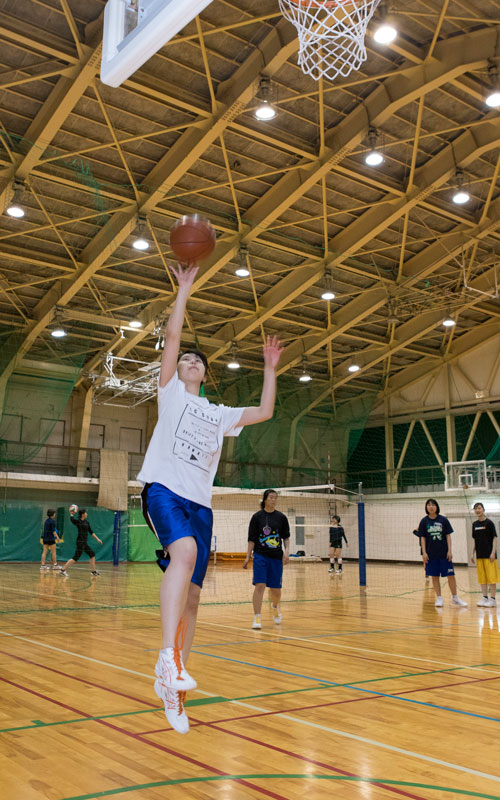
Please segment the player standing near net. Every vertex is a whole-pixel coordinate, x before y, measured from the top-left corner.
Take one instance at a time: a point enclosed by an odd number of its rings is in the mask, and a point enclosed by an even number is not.
[[[177,297],[166,327],[158,390],[158,419],[138,479],[143,483],[142,504],[145,519],[161,543],[158,562],[164,572],[160,592],[161,620],[163,641],[156,667],[155,692],[164,701],[167,720],[178,732],[187,733],[190,726],[183,707],[184,692],[196,687],[196,682],[186,671],[185,666],[193,641],[200,595],[210,556],[213,517],[211,507],[212,486],[220,457],[224,436],[238,436],[242,428],[271,418],[274,410],[276,383],[275,370],[283,349],[277,339],[268,337],[264,349],[264,379],[259,407],[235,408],[213,404],[199,394],[207,373],[207,358],[197,350],[188,350],[178,357],[186,304],[198,267],[179,267],[173,270],[179,285]]]
[[[262,509],[255,513],[250,520],[248,535],[248,546],[247,555],[242,567],[246,570],[253,551],[253,582],[254,586],[253,599],[254,618],[252,628],[261,630],[261,609],[266,586],[270,589],[272,601],[271,607],[274,622],[279,625],[282,620],[280,606],[283,566],[289,562],[289,547],[290,531],[288,519],[285,514],[276,510],[278,494],[274,489],[265,489],[260,505]]]
[[[337,574],[342,574],[342,566],[343,562],[342,557],[342,539],[344,539],[348,548],[349,546],[348,541],[345,535],[344,529],[340,524],[341,520],[340,516],[336,515],[332,517],[332,524],[329,529],[330,543],[330,565],[329,572],[335,572]],[[335,560],[337,560],[338,568],[335,568]]]
[[[500,575],[497,558],[497,536],[494,523],[486,517],[484,507],[481,502],[476,502],[473,507],[477,517],[472,526],[472,536],[474,540],[474,548],[472,556],[472,564],[476,560],[478,580],[481,586],[482,596],[476,604],[480,607],[496,607],[496,585],[500,580]],[[488,587],[490,594],[488,598]]]
[[[75,520],[74,515],[77,511],[76,507],[72,506],[69,511],[71,521],[78,529],[75,551],[73,557],[69,559],[61,570],[59,574],[64,577],[69,577],[67,568],[78,561],[84,552],[88,555],[91,567],[91,575],[95,577],[100,575],[96,568],[95,557],[95,553],[90,547],[87,540],[90,533],[94,539],[102,545],[102,541],[93,531],[87,519],[88,515],[86,509],[79,509],[78,514],[79,518]]]
[[[448,519],[440,514],[440,508],[438,502],[434,499],[428,499],[425,505],[426,516],[421,520],[418,528],[422,550],[422,556],[427,575],[431,577],[436,596],[435,607],[443,607],[443,599],[441,594],[440,577],[447,577],[449,586],[452,593],[452,604],[464,607],[468,605],[457,596],[457,587],[452,558],[451,536],[453,529]]]
[[[44,523],[43,536],[43,547],[41,561],[40,571],[47,570],[51,568],[45,564],[47,552],[50,550],[52,561],[52,569],[60,569],[60,568],[57,562],[56,547],[56,541],[58,544],[61,540],[58,535],[55,519],[56,513],[55,509],[48,509],[47,514],[47,518]]]

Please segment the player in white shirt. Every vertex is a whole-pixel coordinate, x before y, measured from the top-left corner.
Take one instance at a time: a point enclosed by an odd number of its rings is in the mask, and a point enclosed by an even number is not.
[[[189,350],[178,357],[186,304],[198,267],[179,267],[174,270],[179,286],[177,297],[166,327],[158,390],[158,420],[138,478],[144,485],[142,496],[144,517],[161,544],[158,562],[164,573],[160,591],[160,601],[163,641],[155,671],[155,692],[164,702],[167,719],[177,732],[188,733],[189,724],[183,705],[185,691],[195,688],[197,682],[186,672],[185,665],[193,640],[200,594],[209,559],[212,534],[211,494],[213,482],[221,453],[224,436],[238,436],[242,427],[270,419],[273,415],[276,387],[275,370],[283,350],[278,339],[269,337],[263,348],[264,360],[264,379],[259,407],[235,408],[213,404],[199,394],[201,385],[205,382],[208,364],[205,356],[197,350]]]

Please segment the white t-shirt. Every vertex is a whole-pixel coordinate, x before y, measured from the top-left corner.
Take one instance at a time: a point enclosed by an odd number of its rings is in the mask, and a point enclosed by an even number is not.
[[[176,372],[164,387],[158,386],[158,420],[148,447],[138,480],[144,483],[158,482],[182,497],[211,508],[212,488],[221,453],[224,436],[238,436],[243,427],[237,427],[245,408],[235,408],[210,403],[208,399],[190,394]]]

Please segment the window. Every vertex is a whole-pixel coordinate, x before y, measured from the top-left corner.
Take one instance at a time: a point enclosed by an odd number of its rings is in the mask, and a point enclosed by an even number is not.
[[[305,544],[305,516],[295,516],[295,540],[296,546],[302,545],[303,547]]]

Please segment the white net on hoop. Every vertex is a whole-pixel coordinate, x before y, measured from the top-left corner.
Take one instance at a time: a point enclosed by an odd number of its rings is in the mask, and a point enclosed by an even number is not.
[[[368,24],[381,0],[335,0],[328,2],[317,0],[279,0],[280,9],[284,17],[294,24],[298,32],[299,44],[298,63],[302,70],[316,80],[323,76],[332,81],[338,76],[345,77],[360,67],[367,57],[364,40]]]

